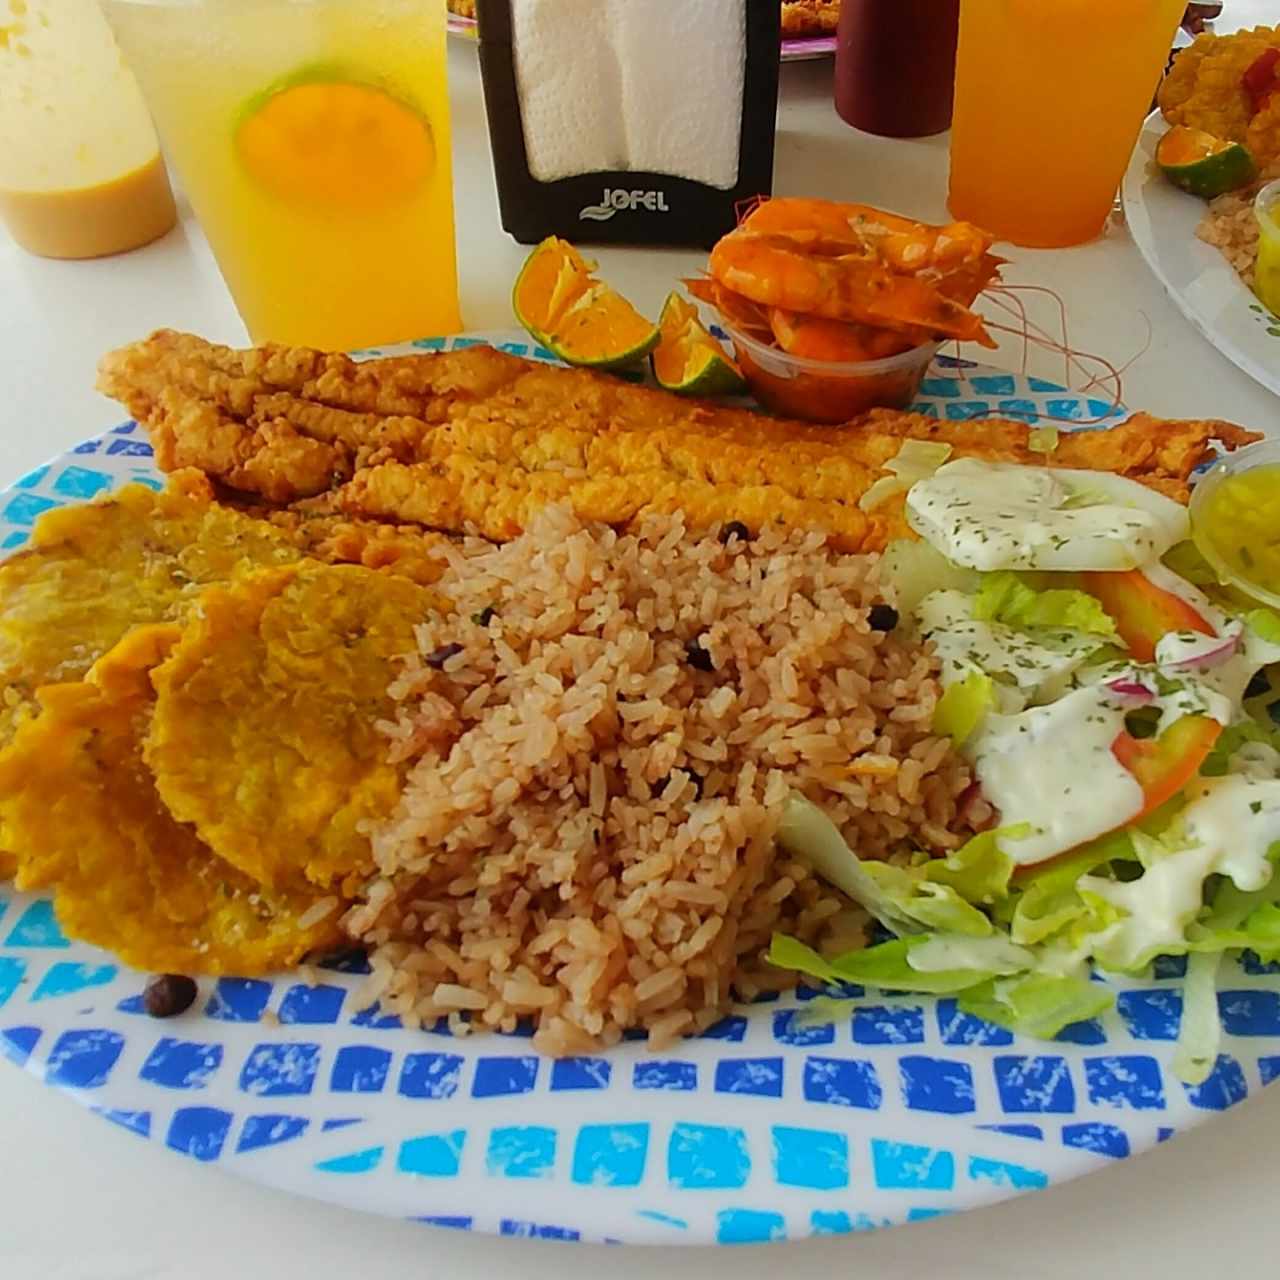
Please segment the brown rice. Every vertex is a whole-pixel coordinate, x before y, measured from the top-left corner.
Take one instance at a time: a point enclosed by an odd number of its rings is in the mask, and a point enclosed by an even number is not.
[[[630,535],[581,524],[564,509],[550,509],[517,540],[499,547],[475,539],[440,549],[448,564],[438,586],[457,609],[418,628],[419,651],[392,689],[402,713],[388,729],[396,756],[413,762],[398,813],[371,835],[381,875],[345,918],[352,935],[372,946],[372,973],[363,997],[414,1024],[444,1016],[457,1031],[471,1025],[512,1030],[520,1018],[533,1018],[537,1049],[561,1055],[617,1042],[628,1027],[644,1027],[655,1046],[716,1022],[734,993],[746,997],[793,981],[758,958],[776,927],[833,948],[861,944],[866,918],[773,845],[781,805],[793,787],[822,804],[861,854],[882,857],[957,844],[956,799],[970,781],[963,764],[930,729],[938,688],[931,656],[898,632],[871,633],[866,609],[881,598],[874,558],[834,554],[818,534],[769,529],[750,542],[688,535],[679,516],[649,519]]]

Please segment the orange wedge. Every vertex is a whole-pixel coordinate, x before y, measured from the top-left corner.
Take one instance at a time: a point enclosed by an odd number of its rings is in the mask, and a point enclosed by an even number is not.
[[[568,364],[601,369],[610,369],[635,363],[653,350],[661,338],[658,327],[643,317],[625,298],[593,276],[597,264],[584,258],[569,242],[551,236],[534,249],[521,270],[513,290],[513,309],[519,323],[536,339]]]

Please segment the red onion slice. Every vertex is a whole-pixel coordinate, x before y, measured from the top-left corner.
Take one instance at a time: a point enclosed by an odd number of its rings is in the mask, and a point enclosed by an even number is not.
[[[1203,637],[1205,648],[1191,653],[1175,660],[1162,663],[1163,668],[1170,671],[1188,671],[1216,667],[1230,658],[1239,650],[1244,632],[1240,631],[1228,637]]]
[[[1136,680],[1122,677],[1105,683],[1105,687],[1119,697],[1136,705],[1144,705],[1154,700],[1155,692]]]

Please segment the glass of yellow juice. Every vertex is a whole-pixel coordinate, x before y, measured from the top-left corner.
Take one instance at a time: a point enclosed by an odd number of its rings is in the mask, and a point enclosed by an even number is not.
[[[948,207],[955,217],[979,224],[1002,239],[1029,247],[1057,247],[1087,242],[1103,229],[1185,9],[1185,0],[1114,0],[1100,8],[1095,0],[961,0]]]
[[[461,326],[457,292],[446,63],[445,0],[103,0],[104,9],[145,96],[167,150],[253,340],[343,350],[457,331]]]

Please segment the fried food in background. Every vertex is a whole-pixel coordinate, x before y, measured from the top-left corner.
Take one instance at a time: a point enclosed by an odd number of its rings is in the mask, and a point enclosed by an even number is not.
[[[944,441],[960,456],[1115,471],[1185,501],[1189,474],[1212,452],[1212,440],[1233,448],[1257,437],[1235,426],[1214,421],[1166,422],[1140,414],[1109,432],[1064,433],[1052,456],[1030,449],[1027,425],[998,419],[953,423],[904,412],[877,410],[847,427],[820,428],[635,386],[613,377],[526,361],[482,345],[448,353],[365,361],[284,347],[237,353],[165,330],[105,357],[99,387],[123,402],[151,433],[161,466],[194,465],[247,500],[271,504],[461,533],[469,526],[495,541],[510,539],[526,528],[534,511],[567,502],[581,519],[627,527],[646,514],[682,510],[693,531],[733,518],[756,530],[770,520],[830,531],[837,548],[872,552],[903,531],[900,498],[868,515],[857,504],[905,439]],[[295,464],[310,442],[327,452],[328,470],[303,471]],[[277,414],[270,432],[262,405]]]
[[[1256,104],[1244,84],[1245,73],[1268,49],[1280,48],[1280,27],[1260,27],[1227,35],[1201,33],[1193,43],[1178,55],[1158,92],[1158,103],[1165,119],[1172,125],[1182,124],[1247,145],[1260,165],[1280,157],[1280,111],[1276,95],[1265,105]]]
[[[840,11],[840,0],[781,0],[781,26],[783,39],[806,38],[835,35],[838,24]]]
[[[306,882],[328,889],[357,881],[373,867],[365,823],[390,816],[399,795],[402,771],[389,761],[389,741],[377,726],[395,715],[389,688],[397,672],[397,661],[414,649],[414,628],[440,601],[410,580],[353,566],[303,565],[249,575],[229,585],[209,589],[167,661],[153,673],[157,701],[144,753],[162,798],[178,821],[189,822],[213,850],[250,877],[270,887],[300,889]]]
[[[449,12],[472,20],[476,20],[476,7],[475,0],[447,0],[447,7]]]
[[[338,939],[339,899],[317,890],[271,892],[215,856],[189,827],[175,820],[160,800],[142,758],[141,734],[154,697],[149,674],[178,640],[182,630],[172,624],[138,628],[96,663],[83,681],[47,685],[39,694],[41,713],[20,726],[12,743],[0,756],[0,821],[18,861],[17,887],[28,890],[52,887],[58,920],[70,935],[109,949],[134,967],[164,972],[250,976],[293,964],[310,951],[332,945]]]

